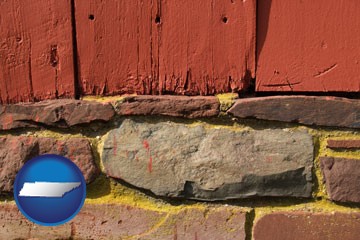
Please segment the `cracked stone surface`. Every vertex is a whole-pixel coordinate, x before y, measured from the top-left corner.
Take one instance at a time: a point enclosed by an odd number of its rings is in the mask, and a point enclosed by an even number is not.
[[[7,136],[5,137],[0,137],[0,192],[9,192],[13,190],[13,184],[17,173],[25,163],[27,161],[36,156],[44,154],[56,154],[67,157],[75,163],[81,170],[87,183],[91,182],[97,175],[98,170],[95,164],[89,141],[87,139],[75,138],[70,138],[65,140],[61,140],[52,138],[41,138],[21,136]]]
[[[58,99],[56,100],[49,100],[33,103],[25,103],[9,105],[0,105],[0,129],[5,130],[24,127],[38,127],[42,125],[58,127],[69,127],[80,124],[89,123],[95,121],[109,121],[114,116],[115,112],[110,103],[103,103],[70,99]]]
[[[208,200],[217,200],[263,196],[311,197],[312,187],[313,145],[312,138],[308,133],[299,130],[289,131],[278,129],[243,131],[236,131],[225,127],[215,128],[207,128],[203,125],[190,125],[167,122],[148,123],[125,119],[119,128],[110,131],[105,138],[102,153],[102,159],[106,174],[112,177],[121,179],[139,188],[150,190],[155,194],[161,196]]]

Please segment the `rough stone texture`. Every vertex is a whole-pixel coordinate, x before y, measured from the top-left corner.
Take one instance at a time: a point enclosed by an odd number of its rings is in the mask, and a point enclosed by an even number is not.
[[[304,240],[324,240],[322,239],[331,240],[357,240],[360,235],[360,213],[312,213],[293,212],[291,213],[280,212],[266,215],[258,220],[255,224],[253,232],[253,236],[254,240],[277,240],[281,239]]]
[[[127,118],[118,129],[111,130],[104,140],[102,155],[102,160],[107,174],[112,177],[119,178],[137,187],[151,190],[155,194],[165,196],[212,200],[253,197],[258,196],[280,196],[311,197],[311,183],[312,177],[311,170],[313,162],[313,149],[312,136],[302,131],[267,130],[255,131],[234,131],[227,128],[207,129],[202,125],[191,126],[165,122],[154,123],[136,122]]]
[[[125,205],[106,204],[102,205],[85,205],[80,212],[74,219],[71,224],[73,224],[73,236],[76,240],[77,238],[86,239],[121,239],[127,237],[134,236],[134,239],[138,239],[137,236],[149,234],[153,231],[156,226],[162,222],[166,216],[166,213],[127,206]]]
[[[84,175],[86,182],[91,182],[96,176],[98,171],[95,164],[90,144],[87,139],[73,138],[63,140],[59,140],[51,138],[39,138],[20,136],[9,136],[5,137],[0,137],[0,192],[5,191],[5,192],[12,191],[14,180],[17,173],[25,162],[36,156],[47,153],[62,155],[72,160],[80,169]]]
[[[322,157],[320,160],[321,168],[324,178],[325,185],[330,198],[335,201],[346,202],[355,202],[360,203],[360,160],[343,158]]]
[[[339,149],[353,149],[360,148],[360,140],[335,140],[331,139],[327,141],[327,146],[328,148]]]
[[[0,203],[0,239],[45,239],[43,240],[52,239],[69,239],[71,236],[71,224],[66,224],[55,227],[45,227],[37,225],[27,220],[20,212],[17,208],[15,204],[5,203]]]
[[[100,239],[160,239],[175,239],[179,240],[196,239],[225,239],[245,239],[245,219],[246,213],[240,209],[235,207],[203,208],[187,208],[180,211],[168,212],[170,213],[133,207],[121,204],[85,204],[77,216],[70,222],[60,226],[54,227],[42,227],[29,222],[18,210],[15,204],[3,203],[0,206],[0,239]]]
[[[219,114],[220,104],[216,97],[209,97],[197,96],[193,97],[183,96],[127,96],[123,101],[114,103],[116,112],[120,115],[160,115],[192,118],[217,116]]]
[[[43,125],[61,127],[70,127],[78,124],[89,123],[97,120],[106,121],[110,120],[114,115],[115,113],[112,107],[109,103],[104,103],[67,99],[58,99],[56,100],[48,100],[36,103],[28,103],[9,105],[0,105],[0,129],[4,130],[23,127],[37,127],[42,124]]]
[[[159,226],[152,232],[151,236],[141,236],[139,239],[143,240],[148,239],[181,239],[185,240],[190,239],[219,240],[217,239],[227,240],[240,239],[245,240],[245,228],[246,214],[240,210],[232,207],[221,207],[219,208],[211,208],[201,209],[191,208],[185,209],[176,214],[169,214],[163,224]]]
[[[360,128],[360,101],[356,99],[351,99],[332,97],[321,97],[299,96],[273,96],[269,97],[251,98],[237,100],[236,104],[227,112],[235,117],[244,118],[252,118],[268,120],[273,120],[287,122],[294,122],[311,125],[333,126],[355,128]]]

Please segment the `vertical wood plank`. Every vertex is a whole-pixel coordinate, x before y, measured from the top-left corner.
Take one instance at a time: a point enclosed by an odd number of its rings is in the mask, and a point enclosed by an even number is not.
[[[145,0],[125,1],[113,1],[91,0],[87,1],[75,0],[75,7],[79,67],[80,79],[80,85],[82,89],[82,93],[86,95],[94,94],[99,95],[108,95],[130,93],[147,94],[151,94],[156,87],[155,76],[154,70],[152,64],[156,61],[152,56],[152,49],[151,45],[152,41],[152,1]]]
[[[255,0],[229,0],[225,1],[205,0],[194,1],[160,0],[109,1],[93,0],[85,1],[75,0],[76,25],[79,60],[80,84],[84,95],[95,94],[108,95],[129,93],[146,94],[162,94],[209,95],[223,92],[238,91],[244,89],[255,72]]]
[[[293,1],[277,0],[258,0],[257,51],[257,76],[256,87],[257,91],[331,92],[360,92],[360,52],[359,48],[360,42],[360,36],[357,32],[360,27],[360,1],[334,0],[300,0]]]
[[[238,91],[247,87],[251,76],[254,77],[255,71],[255,24],[256,2],[251,0],[246,1],[234,0],[223,1],[207,0],[194,1],[190,0],[177,1],[173,0],[161,0],[161,17],[162,21],[160,35],[160,69],[159,74],[160,92],[193,95],[209,95],[224,92]]]
[[[33,101],[61,97],[74,97],[74,82],[72,36],[71,13],[71,6],[69,0],[49,0],[45,1],[35,0],[2,0],[0,3],[0,103],[9,103]]]

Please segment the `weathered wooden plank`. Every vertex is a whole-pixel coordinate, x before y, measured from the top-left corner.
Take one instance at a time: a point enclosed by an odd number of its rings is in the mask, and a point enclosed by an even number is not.
[[[76,24],[79,58],[80,85],[85,95],[94,94],[111,95],[120,93],[155,94],[161,94],[170,93],[192,95],[208,95],[220,92],[239,91],[247,86],[250,75],[254,76],[255,60],[255,0],[244,1],[232,0],[219,2],[208,0],[191,1],[162,0],[108,1],[102,1],[98,0],[86,1],[75,0]]]
[[[76,0],[75,5],[76,27],[77,35],[78,57],[80,80],[80,86],[84,95],[96,94],[107,95],[128,93],[151,94],[156,86],[155,78],[156,73],[153,67],[154,60],[152,56],[152,34],[153,28],[157,26],[152,20],[152,10],[155,1],[140,0],[130,1],[104,1],[98,0],[86,1]]]
[[[74,97],[74,89],[73,52],[72,43],[71,8],[70,0],[61,0],[63,1],[51,0],[44,1],[36,0],[2,0],[0,3],[0,103],[8,103],[32,101],[61,97]]]
[[[159,61],[160,65],[159,76],[159,82],[160,92],[193,95],[199,94],[203,95],[242,90],[247,86],[250,75],[254,76],[255,68],[255,17],[256,5],[254,0],[242,1],[236,0],[220,1],[201,0],[197,1],[187,0],[182,1],[170,0],[161,2],[161,22],[159,52]]]
[[[258,0],[257,50],[257,78],[256,87],[257,91],[313,91],[326,92],[333,91],[360,92],[360,52],[359,48],[360,42],[360,35],[356,33],[360,26],[360,1],[339,0],[335,1],[321,0],[316,1],[308,0],[285,1],[281,0]]]

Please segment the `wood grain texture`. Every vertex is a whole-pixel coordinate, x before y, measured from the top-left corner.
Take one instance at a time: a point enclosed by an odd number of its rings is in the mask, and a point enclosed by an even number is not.
[[[354,92],[360,92],[360,52],[359,48],[360,42],[360,35],[356,33],[360,26],[360,1],[339,0],[335,1],[321,0],[316,1],[306,0],[285,1],[281,0],[258,0],[257,49],[257,78],[256,87],[257,91],[279,91]]]
[[[162,1],[161,8],[161,23],[159,51],[160,60],[159,81],[160,92],[193,95],[209,95],[222,92],[229,92],[241,90],[247,87],[251,76],[255,75],[255,18],[256,4],[253,0],[243,1],[236,0],[230,1],[214,1],[206,0],[196,1],[190,0],[174,1]]]
[[[34,101],[52,98],[65,97],[74,97],[74,90],[73,52],[72,43],[71,8],[70,0],[48,0],[44,1],[36,0],[0,0],[0,103],[9,103]]]
[[[150,94],[156,89],[156,69],[152,53],[152,32],[156,25],[152,20],[152,10],[154,8],[154,1],[137,0],[133,1],[104,1],[98,0],[86,1],[76,0],[75,5],[79,69],[80,81],[80,86],[84,95],[109,95],[129,93]]]
[[[76,21],[80,85],[84,95],[96,94],[109,95],[129,93],[150,94],[210,95],[223,92],[238,91],[247,87],[250,79],[255,73],[255,0],[244,1],[236,0],[221,1],[207,0],[191,1],[162,0],[106,1],[95,0],[87,1],[75,0]]]

